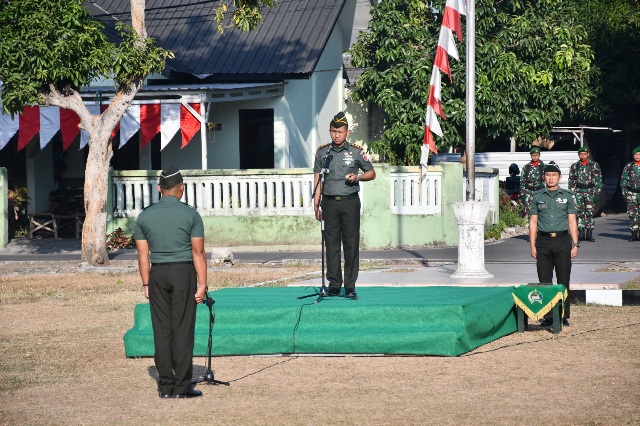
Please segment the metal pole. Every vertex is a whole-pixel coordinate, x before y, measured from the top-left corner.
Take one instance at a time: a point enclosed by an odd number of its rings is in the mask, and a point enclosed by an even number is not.
[[[466,201],[475,201],[475,0],[467,0],[467,15],[466,27],[467,31],[466,38],[466,169],[467,173],[466,184]]]

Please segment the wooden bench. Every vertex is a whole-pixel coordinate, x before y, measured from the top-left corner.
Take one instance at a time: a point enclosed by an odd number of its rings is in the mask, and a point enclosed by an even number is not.
[[[52,233],[55,239],[59,239],[59,230],[72,229],[75,234],[75,238],[79,239],[81,234],[85,215],[84,213],[77,213],[73,215],[61,215],[49,213],[36,213],[34,214],[29,214],[29,230],[28,235],[29,239],[33,239],[34,235],[37,231],[49,232]]]

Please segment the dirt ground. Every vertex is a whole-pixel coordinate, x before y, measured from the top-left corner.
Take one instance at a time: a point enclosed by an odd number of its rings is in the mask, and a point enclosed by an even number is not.
[[[557,336],[536,327],[526,333],[509,335],[460,357],[312,357],[308,356],[220,357],[212,359],[216,379],[230,382],[230,386],[199,385],[205,396],[191,400],[160,400],[156,392],[154,363],[152,358],[126,359],[122,336],[132,326],[134,305],[145,301],[137,273],[92,274],[75,271],[73,265],[63,268],[38,265],[26,269],[4,264],[0,269],[0,424],[101,424],[232,424],[247,425],[278,424],[394,425],[401,424],[481,424],[640,425],[640,307],[575,306],[571,325]],[[233,268],[210,270],[210,288],[262,283],[312,272],[313,268]],[[194,358],[196,377],[204,374],[206,358]]]

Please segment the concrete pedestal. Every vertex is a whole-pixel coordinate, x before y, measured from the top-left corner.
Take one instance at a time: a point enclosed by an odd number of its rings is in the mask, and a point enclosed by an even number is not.
[[[467,201],[469,202],[459,202],[453,204],[454,211],[458,225],[459,233],[458,258],[458,269],[449,277],[457,279],[484,279],[494,277],[485,269],[484,262],[484,228],[485,220],[490,208],[490,204],[486,202]]]

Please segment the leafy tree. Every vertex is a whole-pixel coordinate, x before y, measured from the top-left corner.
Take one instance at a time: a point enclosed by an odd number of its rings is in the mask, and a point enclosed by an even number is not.
[[[601,71],[593,83],[597,94],[592,103],[591,108],[596,113],[600,123],[619,129],[624,129],[623,135],[627,138],[629,148],[637,144],[637,135],[640,130],[640,3],[636,0],[571,0],[577,11],[577,19],[588,31],[588,41],[595,53],[594,65]]]
[[[497,138],[515,137],[518,144],[529,145],[538,135],[547,135],[552,126],[568,116],[587,114],[586,107],[594,95],[590,82],[594,73],[591,63],[594,54],[586,42],[587,32],[576,21],[573,7],[561,0],[489,0],[476,3],[476,123],[477,147],[481,148]],[[415,164],[419,158],[430,79],[445,1],[399,0],[385,0],[372,9],[368,32],[361,35],[351,50],[353,66],[365,68],[354,92],[354,98],[359,101],[373,101],[386,112],[385,130],[380,140],[372,143],[372,148],[393,163]],[[442,101],[447,120],[441,123],[445,138],[435,137],[440,148],[463,144],[465,132],[465,43],[457,43],[460,61],[451,60],[453,84],[444,74],[442,80]]]
[[[82,237],[82,261],[94,265],[108,265],[106,238],[108,167],[113,154],[109,136],[143,84],[144,78],[151,73],[161,71],[171,53],[154,45],[153,40],[147,37],[145,25],[145,0],[131,0],[131,26],[118,25],[121,40],[118,45],[111,43],[103,33],[101,24],[93,20],[83,5],[84,0],[0,0],[0,79],[3,83],[0,94],[6,112],[19,113],[28,104],[54,105],[73,110],[80,118],[80,126],[89,133],[89,150],[85,172],[84,200],[86,217]],[[223,0],[216,10],[216,20],[221,23],[231,14],[231,25],[244,30],[254,30],[261,21],[259,7],[263,5],[271,7],[275,0]],[[97,116],[90,114],[77,91],[95,77],[113,77],[118,89],[107,110]],[[235,7],[228,8],[231,1]]]

